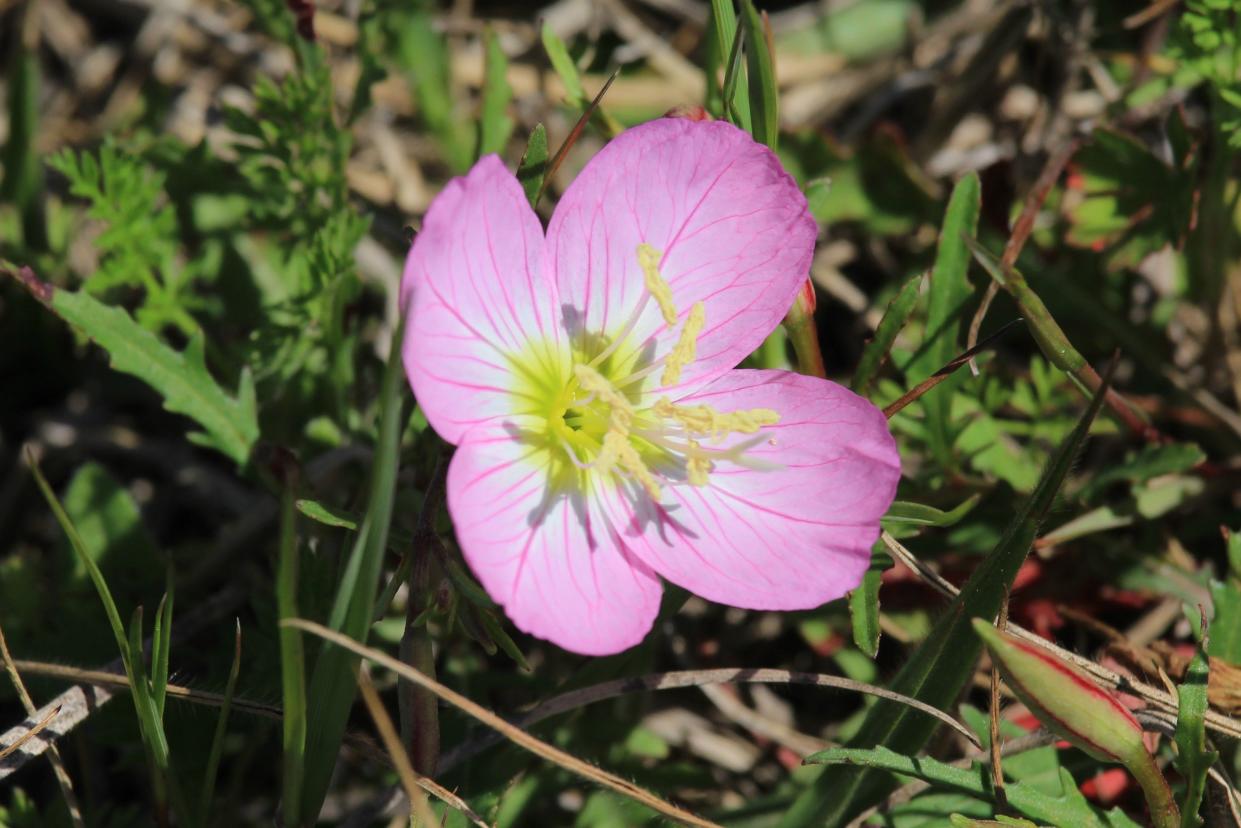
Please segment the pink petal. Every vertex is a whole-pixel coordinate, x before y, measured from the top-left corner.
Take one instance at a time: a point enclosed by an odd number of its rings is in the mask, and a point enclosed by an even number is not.
[[[868,565],[871,547],[879,533],[879,520],[892,502],[900,474],[899,457],[882,413],[862,397],[826,380],[781,371],[733,370],[681,403],[686,405],[707,404],[720,411],[765,407],[780,412],[781,422],[760,432],[766,439],[747,451],[745,457],[780,465],[779,469],[758,471],[722,461],[710,474],[708,485],[699,487],[681,483],[665,486],[659,508],[623,495],[613,488],[606,500],[608,511],[637,555],[664,577],[711,601],[745,608],[783,610],[814,608],[856,587]],[[729,437],[715,448],[736,444],[741,438]]]
[[[447,477],[448,504],[463,555],[487,591],[519,629],[577,653],[596,656],[619,652],[640,642],[651,627],[659,609],[662,587],[657,576],[634,556],[600,510],[594,498],[568,485],[549,489],[551,458],[539,438],[526,438],[527,430],[543,428],[536,418],[515,418],[481,424],[467,433],[454,454]]]
[[[402,302],[411,312],[402,353],[416,398],[434,429],[446,440],[456,444],[471,424],[520,409],[520,400],[512,394],[514,370],[510,360],[515,355],[528,355],[531,342],[542,343],[540,358],[549,362],[564,360],[567,373],[567,350],[558,346],[562,340],[556,289],[545,272],[543,231],[518,182],[495,155],[482,158],[466,177],[453,179],[431,205],[406,261],[402,285]]]
[[[698,339],[698,359],[683,372],[681,388],[722,374],[755,349],[783,318],[809,270],[816,233],[804,196],[770,150],[727,122],[698,122],[668,117],[627,129],[595,156],[568,189],[556,209],[548,230],[549,272],[553,273],[563,301],[589,335],[618,333],[646,292],[635,250],[643,242],[664,253],[660,272],[672,288],[674,302],[682,320],[697,300],[705,303],[706,327]],[[635,333],[637,343],[654,337],[653,358],[662,357],[677,340],[678,329],[669,332],[654,302],[649,302]]]

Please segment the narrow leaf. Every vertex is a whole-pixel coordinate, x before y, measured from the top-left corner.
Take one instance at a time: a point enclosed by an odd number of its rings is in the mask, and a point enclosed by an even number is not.
[[[874,658],[878,651],[881,632],[879,622],[879,591],[883,572],[892,566],[892,561],[888,555],[880,551],[881,542],[872,553],[871,563],[860,584],[849,595],[849,606],[854,644],[870,658]]]
[[[982,497],[976,493],[949,511],[945,511],[921,504],[905,501],[894,501],[882,521],[888,523],[896,523],[940,527],[945,527],[954,525],[970,512]]]
[[[230,712],[240,669],[242,651],[241,646],[241,629],[239,620],[236,625],[234,653],[208,757],[200,801],[199,812],[199,825],[208,825],[223,747]]]
[[[774,60],[767,37],[765,22],[750,0],[743,0],[741,6],[741,22],[744,32],[749,87],[749,97],[752,113],[751,129],[755,140],[775,150],[778,142],[778,117],[779,95],[776,82]]]
[[[281,625],[279,634],[283,711],[282,752],[282,805],[288,825],[301,824],[302,803],[301,796],[304,774],[307,720],[306,686],[303,641],[297,631]],[[299,562],[293,487],[286,480],[281,502],[280,541],[276,580],[277,613],[280,620],[298,617]],[[298,508],[314,501],[297,501]]]
[[[489,28],[484,35],[485,53],[485,66],[482,93],[482,110],[480,124],[479,156],[503,152],[513,131],[515,121],[506,113],[512,98],[512,91],[507,78],[508,62],[494,31]]]
[[[541,28],[541,38],[544,49],[555,71],[565,86],[567,98],[576,109],[583,109],[588,101],[577,68],[564,42],[546,22]]]
[[[534,206],[542,189],[549,156],[549,149],[546,129],[542,123],[537,123],[532,131],[525,150],[518,165],[516,176],[522,187],[529,202]]]
[[[935,263],[930,275],[926,333],[920,350],[911,361],[907,373],[912,382],[922,382],[961,351],[960,332],[965,309],[972,292],[967,276],[971,256],[964,239],[975,235],[981,204],[981,184],[977,174],[971,172],[956,184],[949,201],[941,230]],[[925,395],[922,402],[927,424],[929,447],[942,466],[954,468],[951,448],[954,440],[949,421],[949,412],[954,389],[959,387],[965,375],[959,373]]]
[[[358,641],[366,641],[370,629],[393,508],[402,421],[402,376],[400,350],[404,327],[403,322],[395,332],[381,390],[381,413],[367,510],[349,559],[330,614],[330,627]],[[328,646],[320,653],[314,668],[307,697],[307,708],[316,714],[308,719],[301,817],[312,822],[322,808],[356,691],[357,656],[338,647]]]
[[[850,387],[857,393],[865,395],[880,368],[886,360],[897,337],[907,322],[917,302],[919,288],[924,274],[918,274],[907,280],[889,304],[880,322],[872,339],[865,348]]]
[[[1205,731],[1205,714],[1208,708],[1209,661],[1201,645],[1192,659],[1182,682],[1177,688],[1178,710],[1175,738],[1177,749],[1176,766],[1185,780],[1185,788],[1181,803],[1181,828],[1195,828],[1203,823],[1199,815],[1205,789],[1207,772],[1218,756],[1207,741]]]

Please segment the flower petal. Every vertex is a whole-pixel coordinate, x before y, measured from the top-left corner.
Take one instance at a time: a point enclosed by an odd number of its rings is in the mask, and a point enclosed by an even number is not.
[[[443,439],[456,444],[470,424],[509,413],[514,409],[512,360],[516,357],[551,362],[564,360],[567,372],[567,349],[563,348],[555,286],[545,273],[543,231],[517,180],[495,155],[482,158],[466,177],[453,179],[433,202],[407,258],[402,283],[402,304],[410,313],[403,350],[406,369],[416,397],[432,426]]]
[[[619,652],[640,642],[650,629],[659,610],[662,587],[657,576],[630,552],[628,545],[611,526],[590,494],[566,486],[550,487],[551,459],[539,437],[529,438],[541,426],[535,418],[514,418],[482,424],[468,431],[452,459],[447,478],[448,505],[464,557],[484,587],[519,629],[582,655],[603,655]]]
[[[646,293],[637,247],[647,243],[663,254],[659,271],[669,285],[681,321],[697,301],[705,303],[706,326],[698,338],[697,359],[682,372],[682,389],[722,374],[755,349],[783,318],[808,272],[817,230],[802,193],[771,150],[753,141],[748,134],[725,122],[697,122],[668,117],[633,127],[614,139],[589,162],[559,202],[548,229],[549,272],[555,276],[571,333],[616,336]],[[679,327],[669,331],[655,302],[648,302],[633,335],[634,343],[653,344],[649,358],[665,356],[677,339]]]
[[[746,458],[777,466],[764,471],[720,461],[703,487],[681,483],[665,486],[659,507],[641,498],[620,497],[613,488],[606,507],[637,555],[664,577],[711,601],[745,608],[783,610],[812,608],[839,597],[857,585],[868,565],[871,547],[879,533],[879,520],[892,501],[900,474],[899,457],[882,413],[869,402],[838,385],[825,380],[782,371],[733,370],[681,403],[688,405],[707,404],[720,411],[765,407],[780,413],[780,424],[761,429],[763,440],[744,453]],[[715,447],[705,440],[704,447],[723,448],[743,440],[732,436]]]

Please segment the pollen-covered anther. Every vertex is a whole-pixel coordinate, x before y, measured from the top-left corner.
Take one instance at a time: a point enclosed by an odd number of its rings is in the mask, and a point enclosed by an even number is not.
[[[697,453],[701,444],[691,439],[688,444],[691,450],[686,459],[687,480],[690,484],[696,486],[706,486],[709,481],[709,473],[713,467],[712,461]]]
[[[675,325],[677,318],[677,312],[673,301],[671,288],[659,272],[659,265],[663,254],[647,243],[640,243],[637,248],[637,254],[639,265],[642,271],[646,288],[652,297],[656,300],[666,324],[670,327]]]
[[[743,409],[729,412],[720,412],[707,405],[683,406],[675,405],[665,397],[659,399],[652,409],[657,416],[677,422],[688,432],[718,439],[730,433],[755,434],[762,427],[778,424],[781,419],[777,411],[764,408]]]
[[[694,304],[685,322],[677,343],[667,357],[661,381],[662,386],[672,386],[679,382],[682,369],[693,362],[696,357],[696,341],[705,324],[705,305],[701,301]]]
[[[578,365],[574,366],[574,373],[580,387],[585,390],[594,394],[601,400],[610,406],[614,412],[619,409],[632,416],[633,408],[629,400],[610,383],[606,378],[593,368],[588,365]]]

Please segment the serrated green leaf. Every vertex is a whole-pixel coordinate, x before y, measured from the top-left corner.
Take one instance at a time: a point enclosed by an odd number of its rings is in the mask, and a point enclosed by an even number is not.
[[[989,768],[977,762],[969,769],[958,768],[927,757],[908,757],[882,747],[869,750],[834,748],[814,754],[806,759],[806,763],[850,765],[883,770],[922,780],[936,786],[955,789],[991,800],[993,796]],[[1022,782],[1012,782],[1005,786],[1006,799],[1010,806],[1029,818],[1052,825],[1082,828],[1139,828],[1137,824],[1116,808],[1106,815],[1098,814],[1080,794],[1074,795],[1079,789],[1070,776],[1065,782],[1066,796],[1057,798],[1041,792]]]
[[[891,558],[881,551],[881,543],[877,542],[876,549],[872,551],[871,563],[860,584],[849,594],[849,607],[854,644],[864,653],[873,659],[877,655],[881,631],[879,623],[879,591],[883,572],[892,566]]]
[[[1079,494],[1083,500],[1091,500],[1109,486],[1119,481],[1141,483],[1158,476],[1188,471],[1206,458],[1205,454],[1197,445],[1190,443],[1146,445],[1117,465],[1102,470],[1083,486]]]
[[[248,371],[243,370],[237,396],[233,397],[224,392],[208,372],[204,362],[201,332],[191,338],[184,352],[178,353],[135,322],[124,310],[107,305],[82,292],[55,290],[48,306],[76,329],[107,351],[113,368],[141,379],[162,395],[167,410],[190,417],[206,431],[188,435],[192,441],[222,452],[239,464],[244,464],[259,434],[254,386]]]

